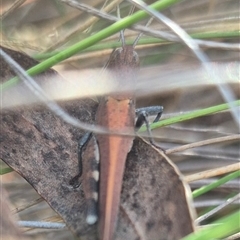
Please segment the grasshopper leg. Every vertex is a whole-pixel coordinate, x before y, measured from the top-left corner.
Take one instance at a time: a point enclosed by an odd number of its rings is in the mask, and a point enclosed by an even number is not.
[[[92,136],[88,143],[84,153],[83,170],[84,170],[83,175],[83,188],[86,200],[87,208],[87,213],[86,222],[90,225],[95,224],[98,219],[98,207],[97,209],[98,204],[99,194],[98,195],[99,189],[99,160],[100,158],[99,149],[96,138]]]
[[[71,179],[69,183],[74,188],[78,188],[80,185],[80,178],[82,175],[82,183],[87,207],[86,222],[91,225],[97,221],[98,217],[97,211],[98,195],[99,173],[99,154],[98,145],[96,139],[91,132],[88,132],[79,140],[78,145],[78,174]]]
[[[149,114],[151,116],[156,116],[153,122],[158,122],[161,116],[163,111],[163,107],[161,106],[151,106],[149,107],[140,108],[136,110],[137,120],[135,126],[136,131],[145,123],[146,125],[149,137],[149,140],[152,145],[164,151],[157,143],[156,144],[153,138],[148,118]]]

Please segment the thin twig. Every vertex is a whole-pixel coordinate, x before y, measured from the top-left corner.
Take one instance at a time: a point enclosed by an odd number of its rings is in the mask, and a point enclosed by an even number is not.
[[[37,199],[36,199],[27,203],[28,204],[23,205],[12,210],[12,212],[13,214],[18,213],[25,210],[26,209],[30,207],[34,206],[43,201],[43,198],[39,198]]]
[[[210,217],[218,212],[227,206],[236,201],[240,199],[240,193],[235,196],[227,200],[226,201],[210,211],[196,219],[196,223],[199,224]]]
[[[231,240],[240,239],[240,232],[237,233],[232,235],[224,239],[227,240]]]
[[[30,228],[36,228],[53,229],[62,229],[66,228],[66,224],[64,223],[49,222],[37,221],[18,221],[18,225],[21,227]]]
[[[221,142],[235,140],[240,139],[240,134],[235,134],[233,135],[224,137],[220,137],[212,139],[205,140],[189,144],[188,144],[178,147],[173,148],[166,150],[166,154],[171,154],[177,152],[183,151],[188,149],[202,146],[207,145],[208,145]]]
[[[235,171],[240,170],[240,163],[234,163],[236,164],[232,164],[222,167],[213,169],[204,171],[197,173],[185,176],[184,179],[188,182],[190,182],[202,179],[213,177]]]

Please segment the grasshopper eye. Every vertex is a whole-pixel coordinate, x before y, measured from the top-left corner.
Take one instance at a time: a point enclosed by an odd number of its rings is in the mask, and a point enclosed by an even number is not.
[[[139,58],[138,54],[134,51],[133,52],[133,62],[138,63],[139,63]]]
[[[122,48],[119,48],[115,49],[115,51],[113,53],[115,57],[116,58],[120,58],[121,55],[123,50]]]

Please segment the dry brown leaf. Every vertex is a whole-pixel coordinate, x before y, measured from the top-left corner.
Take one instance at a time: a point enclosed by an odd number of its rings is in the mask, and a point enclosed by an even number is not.
[[[96,226],[89,227],[85,221],[85,204],[84,195],[81,188],[73,189],[68,182],[76,175],[78,170],[77,155],[77,142],[83,136],[83,131],[67,124],[45,107],[41,106],[29,108],[20,108],[1,113],[1,125],[2,129],[1,138],[0,157],[10,166],[28,181],[36,190],[63,219],[75,235],[80,236],[84,239],[95,239],[97,233]],[[167,158],[161,155],[159,151],[140,138],[136,138],[132,149],[127,158],[126,169],[123,182],[120,211],[116,235],[116,239],[179,239],[194,230],[191,207],[189,208],[190,199],[185,185],[180,174]],[[92,100],[82,100],[62,103],[60,104],[70,115],[88,123],[92,123],[98,105]],[[36,64],[27,59],[32,65]],[[29,68],[29,64],[23,67]],[[24,62],[25,57],[20,59]],[[6,69],[8,73],[11,71]]]

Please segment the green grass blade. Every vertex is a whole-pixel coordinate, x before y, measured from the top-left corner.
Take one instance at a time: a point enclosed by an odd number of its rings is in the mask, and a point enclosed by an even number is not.
[[[223,177],[216,181],[208,185],[202,187],[198,189],[197,189],[194,191],[192,193],[193,198],[195,198],[211,190],[216,188],[221,185],[227,182],[240,176],[240,170],[236,171]]]
[[[199,240],[218,239],[223,239],[223,238],[235,233],[239,231],[240,221],[240,211],[238,211],[234,213],[218,220],[213,223],[215,225],[207,227],[189,235],[184,238],[181,239],[183,240]]]
[[[229,109],[229,105],[233,106],[235,107],[240,106],[240,100],[239,100],[232,102],[218,105],[207,108],[202,109],[191,112],[167,119],[154,123],[151,124],[151,129],[154,129],[165,126],[180,122],[192,119],[199,117],[204,116],[222,111]],[[145,125],[138,131],[142,132],[147,130]]]
[[[3,167],[5,168],[0,168],[0,175],[2,175],[6,174],[10,172],[14,172],[12,171],[14,170],[9,167]]]

